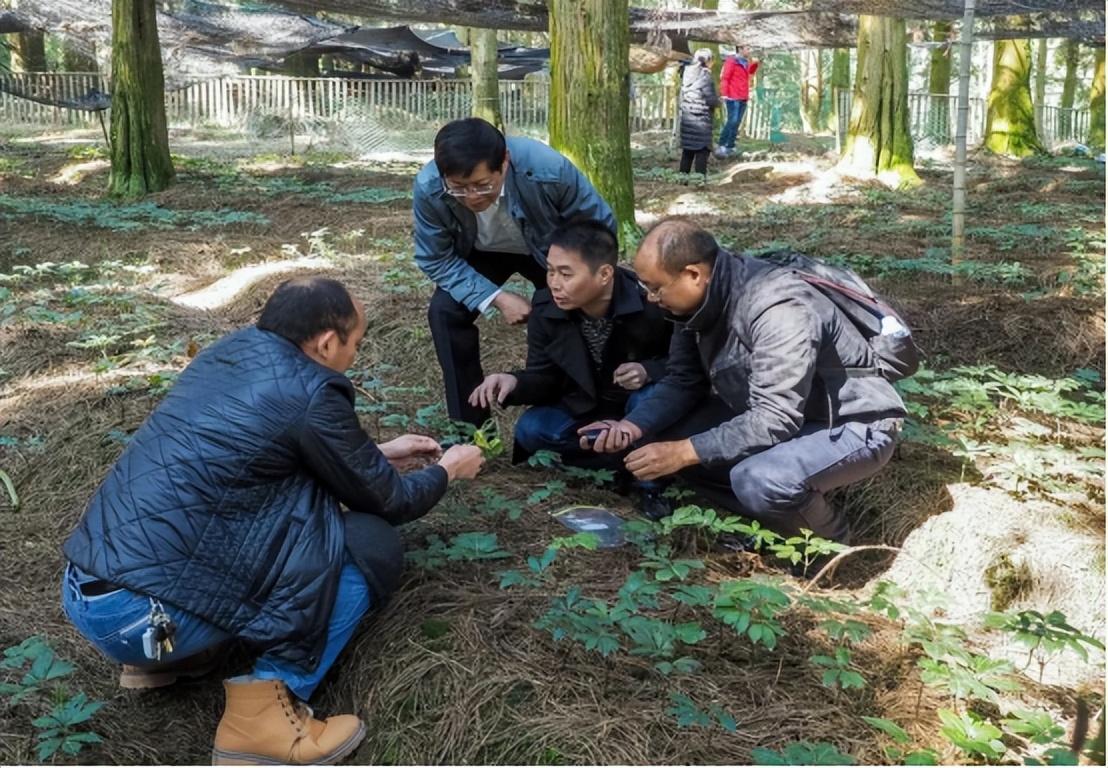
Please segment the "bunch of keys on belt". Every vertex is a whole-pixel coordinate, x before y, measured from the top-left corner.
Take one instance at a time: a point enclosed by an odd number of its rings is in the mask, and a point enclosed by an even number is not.
[[[172,638],[177,628],[158,599],[150,598],[151,612],[149,619],[149,625],[142,636],[143,648],[144,655],[151,660],[160,661],[163,652],[169,654],[173,652]]]

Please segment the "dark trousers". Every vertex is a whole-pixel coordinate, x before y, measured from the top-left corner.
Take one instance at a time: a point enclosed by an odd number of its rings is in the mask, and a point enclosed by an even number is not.
[[[710,152],[708,147],[698,150],[683,149],[680,164],[680,173],[688,173],[693,166],[695,160],[695,171],[706,176],[708,156]]]
[[[731,465],[690,467],[680,473],[682,478],[713,503],[728,511],[758,520],[782,535],[796,535],[803,527],[824,538],[844,543],[849,539],[849,524],[841,510],[836,510],[827,502],[826,494],[835,489],[871,477],[891,459],[899,428],[899,420],[885,419],[871,423],[852,421],[839,423],[829,428],[825,423],[806,423],[793,438]],[[735,413],[719,399],[713,398],[658,438],[662,440],[682,439],[707,430],[733,417]]]
[[[475,323],[479,313],[454,300],[446,291],[436,288],[427,311],[432,338],[443,375],[447,412],[451,419],[464,421],[479,426],[489,417],[488,410],[469,405],[468,397],[484,378],[480,356],[479,333]],[[518,272],[538,288],[546,287],[546,269],[530,255],[485,252],[474,250],[466,261],[480,274],[500,287]]]

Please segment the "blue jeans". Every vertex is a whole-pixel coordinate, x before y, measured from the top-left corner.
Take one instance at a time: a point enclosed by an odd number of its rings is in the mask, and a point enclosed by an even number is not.
[[[196,615],[163,603],[163,608],[176,626],[172,653],[163,653],[161,661],[151,660],[144,655],[142,637],[147,629],[152,608],[150,597],[122,588],[102,595],[87,596],[81,592],[81,584],[95,579],[69,563],[63,576],[62,601],[64,610],[77,630],[98,650],[118,663],[148,668],[174,663],[215,647],[232,638],[227,632]],[[360,570],[349,560],[343,567],[327,630],[327,639],[321,659],[314,670],[307,672],[280,658],[264,654],[257,659],[253,672],[254,677],[283,681],[298,698],[308,700],[353,634],[360,620],[372,604],[371,592]]]
[[[564,464],[595,469],[622,469],[622,456],[618,454],[601,454],[580,449],[578,429],[593,421],[609,418],[618,419],[631,412],[654,386],[650,384],[638,390],[631,392],[622,412],[614,412],[610,409],[600,408],[586,415],[576,417],[560,406],[535,406],[526,410],[517,421],[514,436],[517,447],[530,456],[540,450],[554,451],[560,455]]]
[[[723,98],[726,111],[725,124],[721,130],[718,144],[730,150],[734,148],[739,130],[747,107],[747,100],[740,100]]]

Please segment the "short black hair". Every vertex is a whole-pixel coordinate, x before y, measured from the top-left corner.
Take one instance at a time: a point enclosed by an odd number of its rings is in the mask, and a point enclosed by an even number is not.
[[[606,264],[615,267],[618,261],[618,241],[608,227],[599,221],[591,220],[575,220],[558,227],[551,236],[550,244],[578,254],[594,274],[602,266]]]
[[[705,263],[713,267],[719,247],[717,242],[711,234],[685,217],[669,217],[656,222],[646,233],[643,239],[644,243],[653,242],[657,251],[659,263],[667,273],[676,275],[686,267],[694,264]]]
[[[473,117],[451,121],[440,129],[434,141],[434,160],[441,176],[469,176],[483,161],[491,171],[499,170],[504,161],[507,149],[504,135],[492,124],[480,118]]]
[[[276,333],[299,346],[327,330],[334,330],[344,344],[357,325],[357,311],[352,298],[343,284],[336,280],[318,276],[307,276],[288,279],[279,285],[268,299],[256,324],[259,329]]]

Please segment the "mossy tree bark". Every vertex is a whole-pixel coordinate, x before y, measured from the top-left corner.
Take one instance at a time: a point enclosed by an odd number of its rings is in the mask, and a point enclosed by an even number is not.
[[[800,54],[801,60],[801,113],[802,121],[805,132],[810,134],[818,132],[822,127],[822,114],[823,76],[821,63],[821,49],[815,48],[802,50]]]
[[[45,36],[40,30],[30,32],[22,32],[12,35],[11,52],[11,68],[13,72],[47,72],[47,66],[45,48]]]
[[[930,49],[928,80],[929,93],[936,94],[949,95],[952,69],[952,45],[937,46]],[[931,28],[931,37],[933,42],[950,42],[953,23],[946,21],[936,21]]]
[[[1060,98],[1059,127],[1059,133],[1064,136],[1069,136],[1072,129],[1072,109],[1074,105],[1077,82],[1077,74],[1080,50],[1078,41],[1068,40],[1062,44],[1061,53],[1064,63],[1064,76],[1062,92]]]
[[[1030,83],[1031,63],[1031,46],[1029,40],[1009,40],[996,40],[994,47],[992,83],[988,99],[985,138],[985,148],[997,154],[1019,158],[1042,152],[1035,125]]]
[[[1090,145],[1099,149],[1104,149],[1105,145],[1105,78],[1104,74],[1105,58],[1105,47],[1096,48],[1094,76],[1090,96],[1090,131],[1088,140]]]
[[[551,60],[551,83],[549,117],[550,143],[583,171],[611,207],[622,228],[634,224],[634,200],[631,163],[629,119],[629,32],[627,0],[549,0]]]
[[[1035,66],[1033,104],[1036,129],[1039,135],[1043,135],[1043,118],[1045,102],[1047,59],[1047,39],[1041,39],[1037,41]]]
[[[470,70],[471,89],[473,102],[472,115],[484,119],[503,131],[504,123],[500,107],[496,29],[461,28],[463,41],[469,46],[471,55]]]
[[[901,19],[863,15],[859,17],[857,64],[850,122],[840,167],[848,172],[885,174],[890,172],[896,175],[898,186],[918,185],[920,181],[913,167],[914,149],[909,127],[907,46],[905,22]]]
[[[165,189],[174,180],[174,170],[170,156],[165,109],[164,75],[156,24],[154,0],[113,0],[112,13],[113,44],[112,49],[111,170],[108,190],[115,195],[135,197]]]

